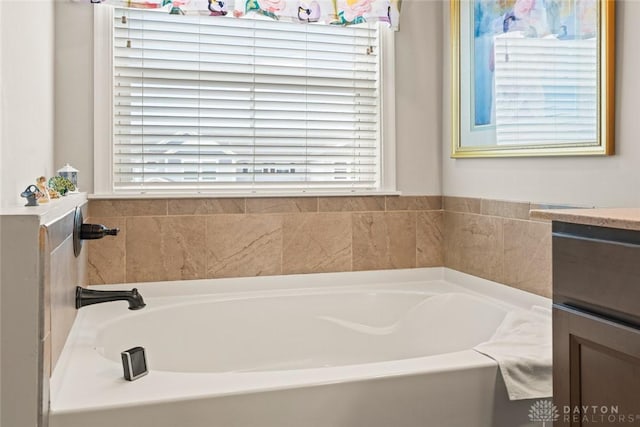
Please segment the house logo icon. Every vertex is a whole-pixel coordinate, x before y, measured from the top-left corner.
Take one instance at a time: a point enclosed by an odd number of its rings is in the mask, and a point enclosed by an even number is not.
[[[557,408],[551,401],[547,400],[537,400],[531,407],[529,411],[529,420],[536,422],[542,422],[542,427],[545,427],[546,423],[549,422],[557,421],[560,415]]]

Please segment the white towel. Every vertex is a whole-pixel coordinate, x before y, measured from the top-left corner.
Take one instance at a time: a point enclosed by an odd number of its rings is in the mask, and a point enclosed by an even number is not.
[[[552,333],[551,316],[548,310],[535,307],[531,311],[521,310],[509,312],[494,334],[489,340],[474,347],[475,350],[494,359],[498,364],[507,389],[510,400],[533,399],[547,398],[552,396]]]

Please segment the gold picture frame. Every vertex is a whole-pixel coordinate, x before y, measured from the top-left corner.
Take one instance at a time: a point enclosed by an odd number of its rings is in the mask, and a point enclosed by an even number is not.
[[[452,77],[451,86],[452,113],[451,158],[614,155],[615,34],[615,0],[450,0],[451,57]],[[527,12],[540,18],[525,18]]]

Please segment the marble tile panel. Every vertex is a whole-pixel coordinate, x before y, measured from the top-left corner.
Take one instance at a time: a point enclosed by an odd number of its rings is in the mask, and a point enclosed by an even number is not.
[[[446,211],[466,213],[475,213],[479,214],[481,209],[481,199],[476,198],[462,197],[444,196],[443,199],[444,210]]]
[[[41,340],[50,335],[51,327],[51,276],[50,272],[51,266],[51,249],[50,242],[48,238],[48,230],[45,226],[40,226],[39,241],[40,263],[42,273],[41,278],[41,287],[40,298],[41,316],[39,336]]]
[[[47,235],[47,243],[51,251],[54,250],[68,238],[73,232],[75,211],[71,211],[61,218],[45,227]]]
[[[529,218],[530,203],[526,202],[516,202],[496,200],[482,199],[481,202],[481,215],[497,216],[507,218],[528,220]]]
[[[351,250],[352,238],[351,215],[347,213],[310,213],[306,214],[291,214],[284,216],[283,229],[283,274],[347,271],[351,270]]]
[[[444,243],[444,211],[422,211],[417,213],[416,246],[416,267],[439,267],[444,265],[443,243]]]
[[[212,215],[206,217],[207,223],[206,243],[207,273],[207,278],[230,277],[244,277],[266,275],[276,275],[282,273],[282,238],[283,220],[282,215]]]
[[[77,313],[75,306],[75,287],[83,285],[82,280],[79,276],[79,262],[73,251],[73,241],[70,236],[58,248],[51,252],[50,259],[50,273],[51,325],[50,329],[51,343],[51,366],[55,367]]]
[[[42,354],[43,370],[45,374],[49,377],[51,376],[52,370],[51,335],[47,335],[44,339],[41,340],[42,348]]]
[[[353,259],[353,270],[395,269],[400,268],[412,268],[416,266],[416,212],[374,212],[370,213],[352,213]]]
[[[423,211],[430,210],[438,210],[442,209],[443,202],[442,201],[442,196],[386,196],[386,211],[420,210]]]
[[[502,283],[503,277],[504,254],[503,249],[503,229],[502,218],[452,212],[445,211],[444,220],[445,245],[444,258],[445,266],[460,271]]]
[[[306,212],[318,212],[318,197],[275,197],[273,198],[246,198],[246,213],[283,213]]]
[[[106,236],[102,239],[85,241],[83,251],[88,251],[88,281],[89,285],[126,283],[126,218],[118,217],[105,218],[97,217],[88,218],[86,222],[101,224],[111,228],[119,228],[119,234],[116,236]]]
[[[551,224],[539,222],[504,219],[504,283],[511,286],[547,297],[551,297],[552,285],[552,249]]]
[[[205,241],[206,233],[206,216],[169,216],[167,217],[130,217],[126,219],[126,282],[133,282],[177,280],[199,279],[205,277],[206,267]]]
[[[88,216],[95,217],[118,217],[141,216],[161,216],[167,214],[168,201],[165,199],[117,199],[105,200],[100,199],[89,201],[89,209]]]
[[[385,211],[385,196],[366,196],[364,197],[319,197],[319,212],[337,212],[360,211]]]
[[[168,199],[168,215],[198,215],[221,214],[236,214],[245,212],[245,198],[197,198],[193,199]]]
[[[39,422],[38,427],[47,427],[49,423],[48,423],[50,408],[50,379],[52,371],[51,366],[51,344],[50,335],[40,342],[40,349],[42,356],[40,363],[41,364],[40,369],[39,378],[41,390],[39,397],[39,406],[38,410]]]

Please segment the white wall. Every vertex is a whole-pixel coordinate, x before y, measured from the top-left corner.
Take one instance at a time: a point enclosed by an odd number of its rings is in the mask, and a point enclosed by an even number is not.
[[[637,81],[640,57],[634,50],[633,41],[640,37],[640,28],[633,25],[640,17],[640,1],[617,1],[617,27],[616,156],[606,158],[450,159],[449,38],[449,3],[437,0],[404,0],[402,4],[400,31],[396,36],[397,170],[398,188],[406,194],[432,194],[442,192],[447,195],[454,195],[530,201],[608,206],[631,206],[640,204],[640,193],[632,191],[640,182],[640,168],[636,166],[640,156],[640,145],[634,142],[640,128],[640,121],[634,116],[638,106],[635,94],[640,85]],[[56,155],[56,167],[68,160],[81,171],[81,187],[91,193],[93,168],[92,125],[93,98],[92,93],[92,23],[89,5],[60,2],[56,4]]]
[[[9,206],[25,203],[18,195],[28,185],[34,183],[36,178],[41,175],[50,176],[53,172],[53,140],[54,130],[53,109],[54,97],[53,74],[53,39],[54,33],[53,0],[1,0],[2,11],[0,23],[2,62],[1,66],[2,116],[2,153],[0,168],[2,175],[0,198],[0,206]]]
[[[397,180],[398,188],[405,194],[441,194],[440,145],[441,102],[440,79],[442,70],[437,58],[441,47],[442,5],[441,0],[403,0],[401,15],[401,31],[396,34],[396,52]],[[56,129],[55,163],[56,168],[68,161],[80,171],[80,186],[83,191],[93,192],[93,42],[92,7],[101,7],[87,4],[58,1],[55,8],[56,27],[55,32],[56,61],[55,65],[56,113],[55,119]]]
[[[0,242],[0,246],[5,254],[11,254],[1,260],[3,286],[0,290],[3,321],[2,338],[4,343],[0,366],[3,381],[0,386],[3,398],[0,402],[2,408],[1,427],[34,427],[38,426],[39,392],[39,354],[40,333],[38,312],[43,309],[39,302],[43,300],[40,289],[39,216],[10,216],[0,216],[0,220],[3,224],[5,240]]]
[[[3,151],[4,131],[3,126],[3,120],[5,105],[5,101],[3,79],[3,65],[2,67],[3,61],[2,51],[3,43],[3,32],[0,27],[0,166],[4,166],[2,153]],[[3,177],[4,173],[0,171],[0,201],[2,198],[1,196],[3,191]],[[2,23],[2,12],[3,6],[0,0],[0,26]],[[0,204],[1,207],[1,201]]]
[[[3,35],[0,29],[0,165],[5,165],[2,161],[3,141],[3,128],[2,124],[3,120],[4,100],[2,70],[2,45]],[[2,221],[0,221],[0,261],[2,259],[2,247],[1,243],[3,238],[2,233]],[[2,176],[3,174],[0,170],[0,200],[3,188],[2,184],[3,180]],[[1,383],[2,385],[2,371],[0,368],[0,402],[2,402]],[[1,266],[2,262],[0,262],[0,293],[2,289],[2,268]],[[0,25],[2,22],[2,13],[3,7],[0,2]],[[0,332],[2,329],[2,311],[0,307]],[[0,333],[0,356],[2,353],[2,337]],[[0,403],[0,425],[2,418],[2,406]],[[0,361],[0,367],[1,365],[1,359]]]
[[[397,138],[397,187],[405,194],[442,194],[441,170],[442,136],[441,132],[442,114],[442,93],[441,89],[442,67],[440,62],[442,41],[442,17],[443,2],[439,0],[402,0],[400,30],[396,35],[396,110]]]
[[[450,116],[447,112],[443,121],[443,190],[445,195],[466,196],[512,200],[604,206],[640,206],[640,192],[638,188],[640,182],[640,144],[638,138],[640,127],[638,94],[640,90],[640,56],[637,45],[640,38],[640,2],[634,0],[616,1],[616,45],[616,155],[612,157],[565,158],[450,159]],[[443,111],[450,112],[449,81],[450,72],[449,49],[449,11],[446,6],[443,11],[444,57]]]
[[[66,0],[57,0],[55,5],[55,142],[54,163],[56,170],[68,162],[79,170],[79,187],[81,191],[93,192],[93,18],[93,5],[76,3]]]
[[[25,203],[18,195],[27,185],[35,183],[36,177],[43,175],[51,175],[53,171],[53,100],[54,96],[53,77],[53,0],[0,0],[0,207],[9,207]],[[2,396],[0,408],[0,422],[3,426],[34,425],[37,418],[33,399],[24,399],[23,387],[6,387],[13,374],[9,369],[3,369]],[[15,246],[15,242],[7,233],[12,230],[5,228],[0,238],[1,246]],[[38,391],[36,386],[30,384],[37,372],[16,373],[20,376]],[[8,325],[6,306],[12,301],[4,301],[5,308],[1,313],[5,318],[4,326]],[[28,281],[31,290],[38,289],[37,281]],[[14,332],[21,333],[30,325],[21,325]],[[23,253],[27,259],[34,259],[31,254]],[[29,240],[25,234],[21,239]],[[4,333],[1,342],[7,337]],[[29,277],[25,270],[25,279]],[[6,289],[6,282],[1,289]]]

